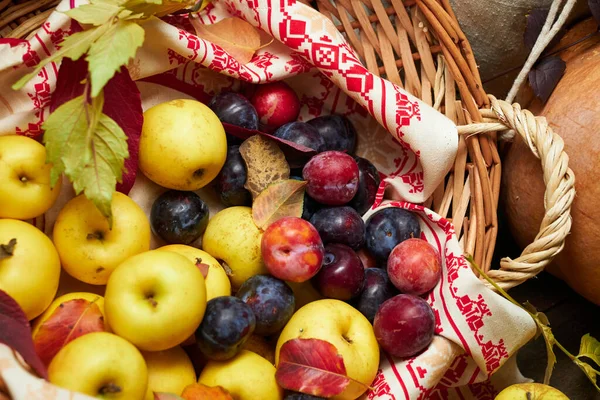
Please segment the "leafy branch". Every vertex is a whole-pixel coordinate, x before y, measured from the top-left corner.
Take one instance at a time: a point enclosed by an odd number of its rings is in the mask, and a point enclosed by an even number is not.
[[[144,42],[145,32],[141,25],[146,20],[156,16],[160,16],[195,5],[196,0],[90,0],[90,4],[85,4],[64,13],[87,28],[67,37],[56,52],[39,63],[32,71],[21,78],[11,87],[15,90],[20,90],[50,63],[66,58],[76,61],[85,55],[88,66],[88,74],[85,83],[84,94],[68,101],[54,111],[43,124],[45,145],[47,150],[47,162],[52,163],[51,178],[52,187],[56,184],[60,175],[64,173],[73,184],[76,194],[84,193],[108,220],[112,228],[111,204],[117,181],[121,182],[125,159],[129,157],[126,134],[115,121],[103,113],[104,99],[103,89],[119,70],[130,62]]]
[[[465,257],[476,271],[505,298],[515,305],[526,311],[533,319],[537,326],[538,330],[536,338],[542,335],[545,341],[547,353],[547,365],[544,380],[544,384],[549,384],[550,379],[556,362],[556,357],[554,351],[554,345],[558,348],[582,370],[593,385],[600,393],[600,388],[597,383],[597,377],[600,373],[597,368],[600,367],[600,342],[594,338],[589,334],[584,335],[581,341],[579,353],[575,356],[571,353],[561,344],[556,339],[550,327],[550,322],[545,314],[536,310],[534,306],[527,302],[523,305],[518,302],[489,277],[476,263],[471,255],[465,255]],[[591,360],[596,364],[596,368],[581,359],[586,358]]]

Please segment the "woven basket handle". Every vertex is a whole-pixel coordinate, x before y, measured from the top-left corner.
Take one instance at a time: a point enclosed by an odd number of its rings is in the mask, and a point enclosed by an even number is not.
[[[481,110],[486,122],[467,125],[458,127],[459,134],[469,135],[508,130],[512,134],[517,133],[522,137],[536,157],[540,159],[543,171],[543,177],[546,188],[544,198],[545,213],[538,233],[533,242],[527,246],[519,257],[513,260],[507,257],[502,259],[498,270],[490,270],[488,274],[502,289],[509,289],[522,283],[541,272],[563,248],[571,227],[571,206],[575,196],[573,171],[568,167],[569,158],[564,149],[564,143],[561,137],[552,130],[544,117],[535,117],[529,110],[522,110],[518,103],[510,104],[490,95],[491,110]]]

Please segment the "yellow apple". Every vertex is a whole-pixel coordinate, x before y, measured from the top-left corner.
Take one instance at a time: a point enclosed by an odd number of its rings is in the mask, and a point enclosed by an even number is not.
[[[4,246],[0,250],[0,288],[16,300],[24,311],[28,319],[31,320],[38,316],[50,305],[57,291],[61,267],[58,253],[51,241],[45,234],[30,224],[19,220],[9,219],[0,219],[0,245]]]
[[[147,386],[147,368],[143,357],[135,347],[124,339],[110,333],[102,332],[97,332],[84,335],[74,340],[61,349],[51,362],[48,369],[48,378],[51,383],[64,388],[102,399],[121,400],[144,400]]]
[[[278,340],[276,350],[276,366],[279,361],[279,352],[283,344],[290,340],[298,338],[306,339],[311,338],[323,340],[333,344],[343,358],[346,369],[347,376],[365,385],[364,386],[351,382],[341,394],[332,398],[338,400],[354,400],[361,396],[373,381],[379,368],[379,347],[371,323],[356,309],[341,300],[325,299],[309,303],[301,308],[294,314],[281,333]]]
[[[185,387],[196,382],[196,377],[193,365],[186,353],[181,347],[177,346],[167,350],[155,352],[141,352],[144,358],[147,366],[148,374],[148,385],[145,400],[154,400],[154,392],[172,393],[178,395],[182,393]]]
[[[203,318],[206,306],[206,289],[202,273],[193,263],[183,256],[173,252],[154,250],[133,256],[118,266],[110,277],[105,291],[105,307],[106,317],[112,330],[144,351],[158,351],[165,350],[180,344],[190,337],[196,330]]]
[[[44,146],[33,139],[18,135],[0,136],[0,194],[0,218],[28,219],[37,217],[43,214],[52,207],[60,192],[61,184],[60,178],[54,187],[50,187],[50,178],[51,164],[46,164],[46,150]]]
[[[206,252],[191,246],[183,245],[168,245],[159,248],[159,250],[171,251],[180,254],[184,256],[194,263],[203,263],[209,265],[208,273],[205,279],[207,301],[220,296],[231,296],[231,284],[228,277],[220,263],[216,259]]]
[[[230,392],[235,399],[240,400],[279,400],[283,399],[283,389],[276,383],[275,376],[276,369],[270,362],[257,354],[246,350],[241,350],[235,357],[226,361],[209,361],[202,371],[199,378],[198,383],[209,386],[220,386]]]
[[[105,285],[114,269],[122,262],[133,255],[149,250],[151,232],[149,222],[144,212],[132,199],[121,193],[115,191],[111,205],[113,216],[113,226],[110,230],[108,221],[98,210],[94,204],[83,195],[78,196],[69,201],[60,212],[56,220],[53,231],[53,239],[61,260],[63,268],[71,275],[77,279],[93,285]]]
[[[172,189],[191,191],[204,187],[216,177],[223,166],[226,158],[227,148],[227,142],[224,128],[216,114],[205,105],[195,100],[178,99],[156,105],[145,112],[142,133],[139,146],[139,165],[142,172],[152,181],[164,187]]]
[[[508,387],[501,391],[495,398],[495,400],[570,400],[567,396],[557,389],[547,385],[536,383],[522,383],[520,384],[515,384]]]
[[[104,306],[104,298],[98,294],[83,292],[74,292],[57,297],[44,312],[36,319],[32,325],[32,336],[35,341],[41,325],[54,313],[59,306],[71,300],[83,299],[96,304],[103,316],[105,315]],[[105,331],[111,331],[106,320],[104,320]]]
[[[223,260],[231,270],[230,279],[233,289],[237,290],[249,277],[259,274],[267,274],[268,272],[262,258],[261,245],[262,231],[254,224],[251,208],[239,206],[226,208],[213,216],[208,225],[202,240],[202,248],[214,257]]]

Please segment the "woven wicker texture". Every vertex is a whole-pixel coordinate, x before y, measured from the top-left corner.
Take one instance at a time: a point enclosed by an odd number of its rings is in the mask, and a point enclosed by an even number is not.
[[[505,289],[516,286],[539,273],[563,247],[571,226],[570,209],[574,196],[574,176],[568,165],[568,156],[564,153],[562,140],[548,126],[544,118],[536,117],[516,104],[512,105],[487,95],[483,89],[476,62],[469,43],[459,25],[448,0],[317,0],[310,3],[334,22],[360,56],[369,70],[403,87],[452,119],[459,127],[459,146],[453,169],[425,205],[441,215],[453,221],[461,245],[489,275]],[[544,170],[546,214],[535,241],[527,247],[518,259],[502,259],[499,269],[490,269],[498,231],[497,211],[501,177],[501,162],[497,147],[497,132],[507,130],[518,133],[525,139],[534,154],[540,158]],[[25,38],[39,27],[59,0],[0,0],[0,37]]]

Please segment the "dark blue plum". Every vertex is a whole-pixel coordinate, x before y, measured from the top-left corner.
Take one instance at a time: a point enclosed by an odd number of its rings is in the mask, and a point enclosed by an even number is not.
[[[314,214],[316,212],[324,206],[306,194],[304,194],[303,212],[301,218],[309,221]],[[303,177],[294,175],[289,178],[296,180],[303,181]],[[300,174],[301,176],[301,171]]]
[[[172,244],[190,244],[200,237],[204,232],[207,226],[209,218],[209,209],[205,202],[194,192],[170,190],[164,193],[157,198],[152,205],[150,219],[152,229],[154,233],[166,242]]]
[[[256,318],[250,306],[243,301],[236,297],[230,296],[223,296],[214,298],[207,302],[206,310],[202,322],[195,333],[196,345],[207,358],[214,360],[226,360],[235,356],[255,330],[256,322]]]
[[[353,208],[346,206],[340,207],[329,207],[320,209],[313,214],[310,220],[311,224],[316,228],[319,233],[324,244],[333,243],[338,243],[347,245],[354,249],[358,249],[364,244],[365,230],[365,225],[360,215]]]
[[[375,212],[366,222],[365,246],[371,254],[381,262],[386,262],[389,255],[395,246],[407,239],[412,238],[419,238],[421,233],[418,219],[414,213],[400,208],[390,207]]]
[[[222,203],[226,206],[249,206],[252,201],[250,192],[244,187],[247,177],[247,172],[245,163],[239,151],[239,145],[228,146],[227,158],[224,165],[214,181],[215,188],[220,197]]]
[[[302,393],[293,392],[289,392],[284,398],[284,400],[327,400],[324,398],[310,395]]]
[[[351,154],[355,151],[357,136],[356,131],[349,119],[341,115],[334,114],[332,115],[321,116],[308,121],[307,123],[316,129],[325,142],[325,149],[322,151],[331,151],[329,150],[343,151]]]
[[[255,275],[244,282],[235,295],[250,306],[256,318],[256,326],[255,333],[259,335],[268,336],[279,332],[289,320],[294,313],[295,305],[295,299],[293,291],[288,284],[270,275]]]
[[[364,288],[361,294],[355,304],[356,308],[372,323],[379,308],[383,302],[399,293],[397,289],[391,283],[385,269],[375,268],[367,268],[365,271],[365,281]]]
[[[258,129],[259,124],[259,120],[257,112],[250,102],[250,101],[240,94],[232,92],[221,92],[212,98],[208,105],[221,121],[227,123],[245,128],[254,130]]]
[[[349,204],[352,207],[361,215],[365,214],[370,209],[374,202],[380,183],[380,176],[375,166],[371,162],[364,158],[359,157],[355,157],[355,159],[359,168],[359,175],[358,190],[356,194]]]
[[[318,152],[324,151],[325,147],[325,142],[316,129],[310,125],[304,122],[297,121],[288,123],[282,126],[275,131],[273,135],[279,138],[287,140],[310,148]]]

